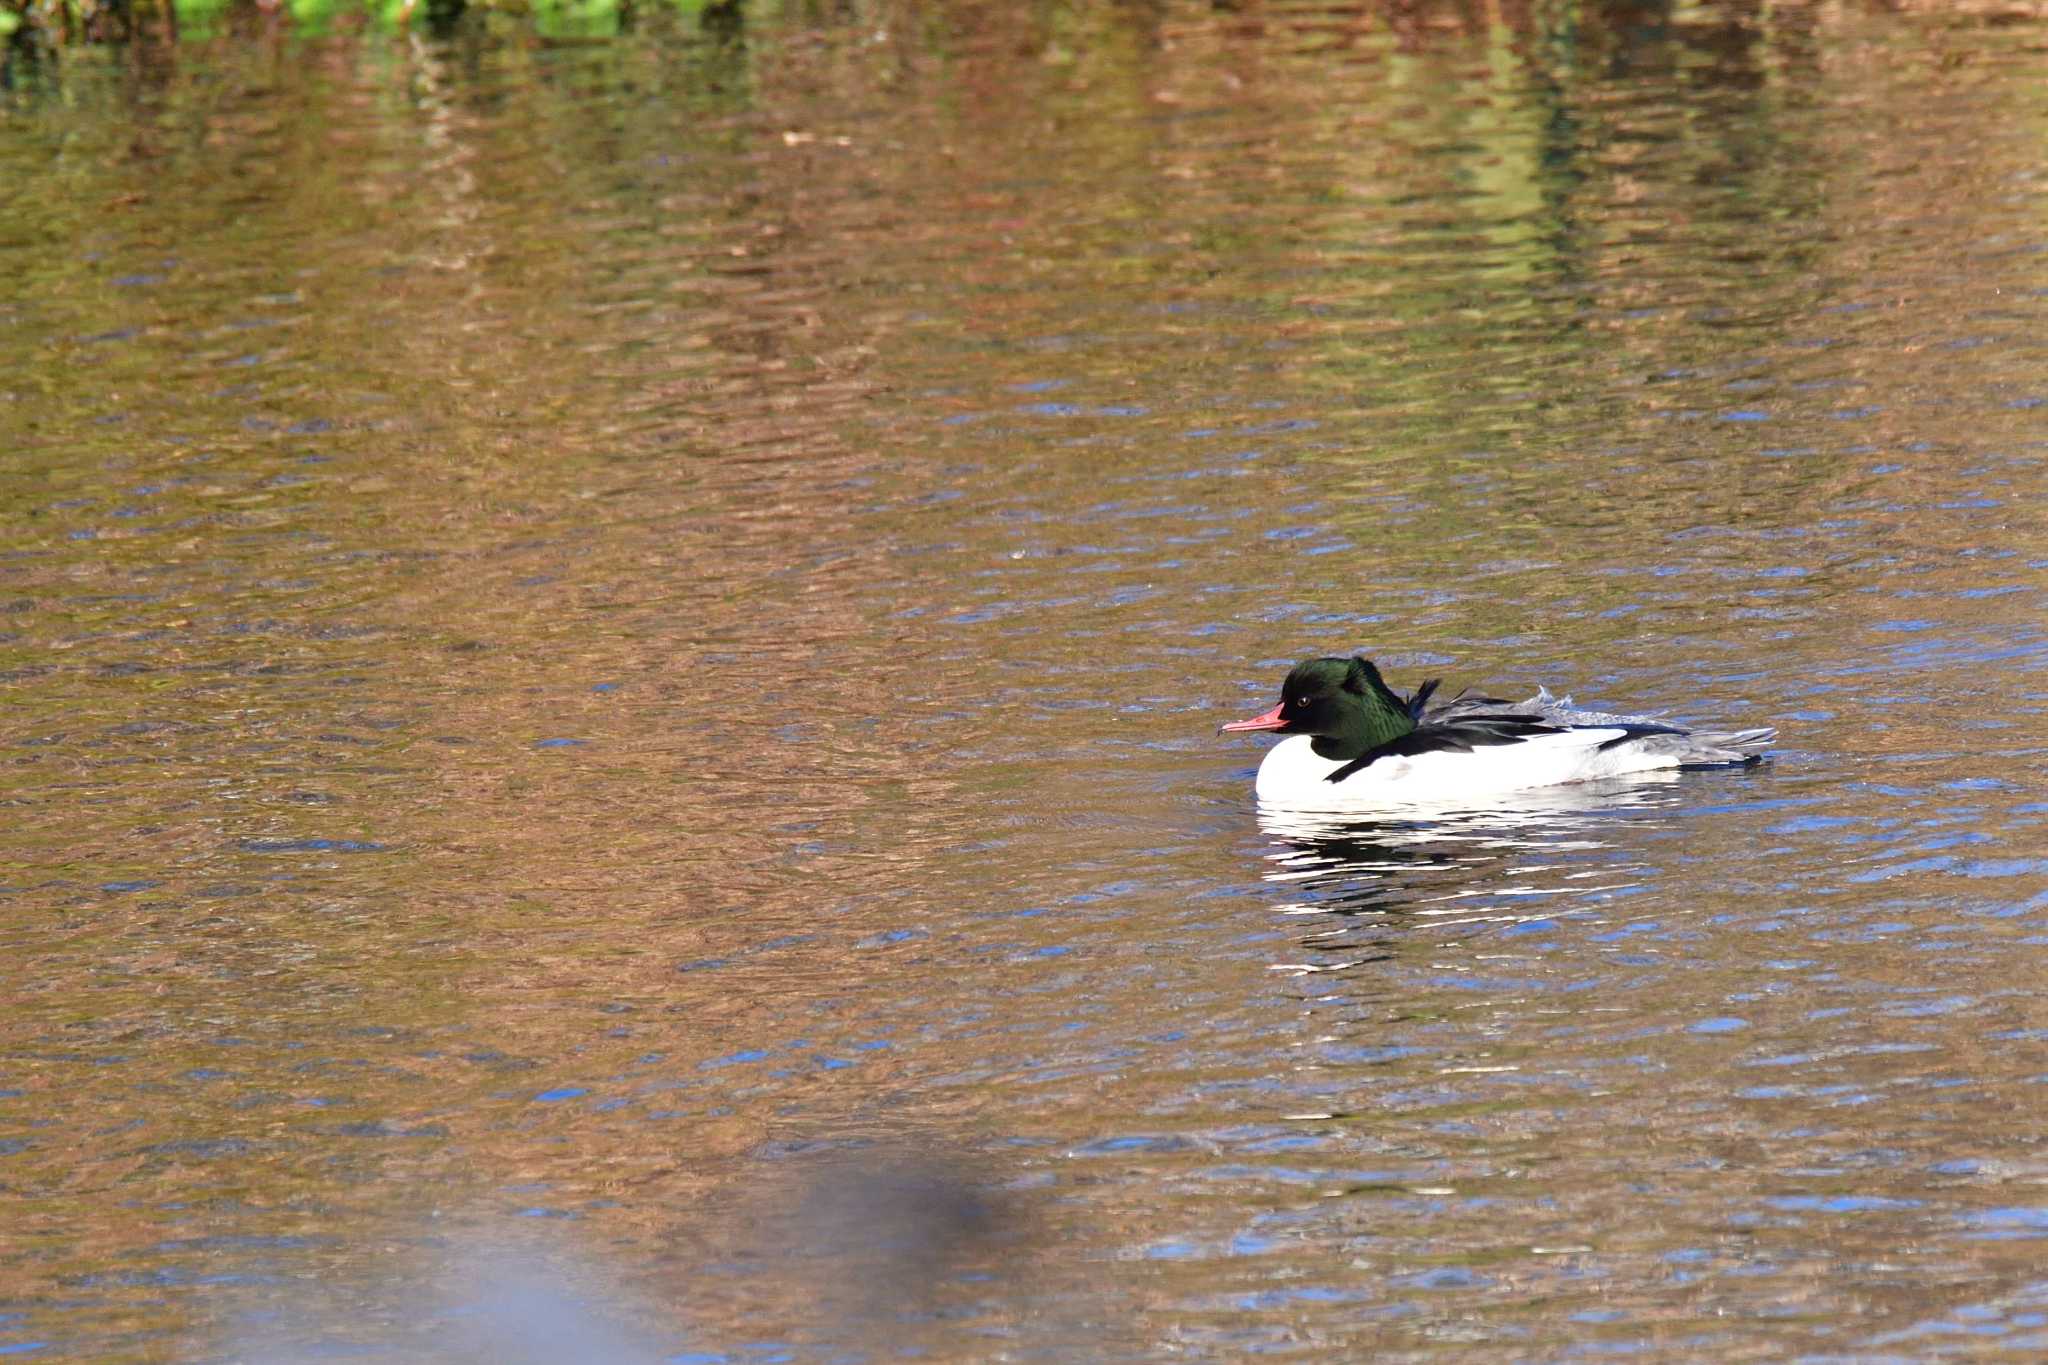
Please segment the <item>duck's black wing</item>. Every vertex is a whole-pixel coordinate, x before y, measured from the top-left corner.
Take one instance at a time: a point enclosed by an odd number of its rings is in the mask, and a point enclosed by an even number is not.
[[[1406,757],[1435,752],[1469,752],[1476,748],[1514,744],[1539,735],[1594,728],[1620,731],[1597,746],[1603,750],[1653,735],[1686,736],[1689,732],[1683,727],[1635,719],[1576,712],[1542,692],[1524,704],[1463,692],[1430,706],[1441,680],[1425,681],[1405,702],[1417,729],[1370,750],[1331,773],[1326,780],[1338,783],[1384,757]]]
[[[1476,748],[1512,744],[1539,734],[1556,733],[1568,728],[1538,711],[1516,707],[1500,699],[1468,697],[1464,692],[1432,709],[1426,703],[1439,684],[1437,679],[1426,682],[1408,700],[1409,714],[1417,722],[1414,731],[1377,746],[1333,771],[1326,780],[1337,783],[1386,756],[1412,756],[1434,752],[1469,752]]]

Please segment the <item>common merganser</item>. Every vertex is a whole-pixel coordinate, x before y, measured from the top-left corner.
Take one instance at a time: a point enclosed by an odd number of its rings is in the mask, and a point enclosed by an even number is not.
[[[1289,671],[1279,704],[1261,715],[1221,726],[1223,732],[1272,731],[1292,736],[1266,752],[1254,788],[1261,804],[1300,809],[1375,808],[1419,802],[1429,803],[1666,769],[1753,765],[1777,735],[1772,727],[1700,734],[1668,722],[1579,710],[1543,690],[1522,704],[1464,694],[1431,704],[1440,680],[1425,681],[1408,697],[1391,690],[1373,663],[1362,657],[1306,659]]]

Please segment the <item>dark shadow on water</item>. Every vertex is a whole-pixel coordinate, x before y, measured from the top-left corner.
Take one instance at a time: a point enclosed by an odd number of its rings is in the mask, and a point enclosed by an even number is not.
[[[863,1323],[869,1336],[903,1315],[923,1316],[947,1296],[945,1287],[1013,1255],[1027,1230],[1014,1200],[1004,1194],[987,1163],[941,1145],[918,1145],[904,1140],[852,1140],[765,1143],[751,1169],[728,1190],[724,1214],[706,1229],[699,1247],[706,1274],[767,1278],[785,1287],[824,1321]]]
[[[705,1198],[658,1204],[646,1211],[670,1226],[670,1250],[649,1264],[622,1260],[572,1238],[464,1219],[462,1230],[441,1231],[440,1221],[392,1237],[415,1248],[357,1280],[306,1281],[289,1309],[246,1321],[225,1335],[229,1358],[277,1365],[341,1357],[418,1361],[433,1365],[539,1365],[582,1360],[635,1365],[678,1359],[719,1359],[740,1342],[874,1358],[930,1350],[930,1336],[967,1317],[998,1336],[1020,1339],[1044,1328],[1015,1322],[1020,1270],[1034,1255],[1033,1223],[1006,1187],[1008,1168],[940,1141],[890,1137],[767,1142]]]

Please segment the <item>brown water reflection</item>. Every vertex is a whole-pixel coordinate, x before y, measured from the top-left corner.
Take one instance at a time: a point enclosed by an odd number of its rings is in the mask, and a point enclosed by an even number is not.
[[[534,43],[481,16],[442,42],[372,33],[81,53],[0,96],[3,574],[0,929],[13,970],[0,1014],[0,1343],[42,1359],[560,1358],[1029,1359],[1926,1355],[1959,1338],[2037,1350],[2039,971],[2048,882],[2041,856],[2043,71],[2038,19],[1813,7],[1360,10],[1175,5],[766,12],[709,36],[671,15],[595,45]],[[1785,731],[1777,765],[1416,826],[1260,831],[1248,803],[1253,751],[1210,733],[1300,654],[1354,645],[1390,667]]]

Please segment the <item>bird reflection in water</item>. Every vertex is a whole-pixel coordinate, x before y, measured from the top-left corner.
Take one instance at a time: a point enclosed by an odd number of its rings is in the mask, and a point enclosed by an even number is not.
[[[1294,974],[1339,972],[1393,956],[1399,925],[1425,917],[1435,928],[1509,924],[1554,914],[1557,897],[1580,897],[1635,885],[1644,871],[1608,838],[1619,821],[1637,822],[1677,803],[1680,774],[1655,771],[1616,781],[1567,785],[1519,792],[1461,805],[1397,807],[1361,814],[1298,811],[1261,805],[1256,818],[1275,844],[1264,879],[1287,890],[1278,913],[1301,917],[1309,929],[1297,941],[1316,955],[1315,960],[1274,965]]]

